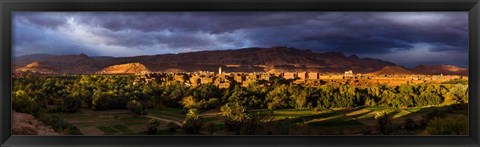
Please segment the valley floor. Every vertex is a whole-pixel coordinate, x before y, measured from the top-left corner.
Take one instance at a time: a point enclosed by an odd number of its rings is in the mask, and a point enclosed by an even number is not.
[[[415,129],[406,131],[403,129],[405,123],[405,119],[410,118],[414,120],[416,124],[420,124],[424,115],[436,108],[434,107],[418,107],[401,109],[376,106],[374,107],[340,108],[313,110],[315,109],[291,109],[275,110],[271,117],[271,121],[265,126],[258,130],[258,135],[353,135],[378,134],[377,123],[375,116],[377,113],[388,112],[393,114],[392,127],[396,129],[392,134],[395,135],[424,135],[424,130]],[[117,110],[93,111],[87,108],[83,108],[79,111],[74,113],[54,113],[65,119],[70,123],[78,127],[83,135],[147,135],[147,129],[146,124],[151,119],[156,119],[160,120],[160,130],[156,135],[189,135],[180,128],[185,117],[185,115],[182,109],[174,108],[166,108],[159,110],[149,109],[146,115],[136,115],[127,110]],[[225,127],[223,117],[220,116],[220,110],[216,109],[211,109],[202,113],[205,128],[207,128],[207,124],[213,123],[215,128],[212,135],[234,135],[239,133],[234,131],[228,131]],[[455,110],[447,113],[447,117],[458,115],[467,115],[466,110]],[[250,110],[249,113],[253,113],[266,114],[268,110]],[[211,135],[207,129],[203,129],[198,135]],[[176,131],[169,130],[173,122],[177,127]]]

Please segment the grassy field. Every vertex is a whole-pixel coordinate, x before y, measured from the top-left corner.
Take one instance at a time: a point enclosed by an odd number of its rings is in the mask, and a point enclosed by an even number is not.
[[[185,118],[185,114],[182,114],[182,110],[184,109],[176,108],[168,108],[168,107],[161,110],[159,110],[151,109],[147,110],[147,113],[152,116],[161,117],[161,118],[170,119],[175,121],[179,121],[181,122]]]
[[[387,112],[393,114],[393,118],[392,123],[395,127],[403,125],[406,118],[412,118],[417,124],[422,120],[422,116],[429,112],[431,108],[427,107],[407,108],[403,109],[382,107],[383,106],[376,106],[374,107],[340,108],[326,109],[292,109],[274,110],[271,116],[272,121],[262,128],[259,134],[290,135],[326,135],[361,134],[367,129],[375,128],[376,124],[375,115],[379,113]],[[65,119],[70,123],[78,127],[84,135],[141,135],[146,134],[146,124],[151,119],[159,119],[162,121],[158,135],[173,135],[186,134],[181,130],[169,133],[167,123],[171,121],[181,125],[185,117],[185,113],[182,109],[174,108],[167,108],[160,110],[149,109],[147,115],[139,116],[133,114],[127,110],[117,110],[95,111],[85,108],[80,111],[75,113],[57,113],[61,117]],[[201,112],[205,126],[210,123],[214,123],[216,130],[214,135],[232,135],[236,132],[230,132],[226,130],[223,118],[219,115],[221,110],[215,109]],[[268,114],[268,110],[262,108],[257,110],[250,110],[249,113]],[[463,111],[455,112],[450,115],[463,115]]]
[[[131,113],[127,110],[119,110],[97,111],[93,111],[89,109],[81,109],[81,111],[74,113],[56,113],[61,117],[65,119],[70,123],[78,127],[83,135],[126,135],[137,134],[146,131],[145,125],[149,119],[141,116],[137,116]]]

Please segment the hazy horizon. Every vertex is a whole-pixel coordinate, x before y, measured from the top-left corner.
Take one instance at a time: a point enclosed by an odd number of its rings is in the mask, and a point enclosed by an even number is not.
[[[391,62],[401,66],[410,67],[418,65],[453,65],[461,67],[468,67],[468,12],[51,12],[15,12],[13,16],[14,56],[37,54],[63,55],[72,54],[85,54],[89,56],[101,56],[122,57],[164,54],[173,54],[211,50],[228,50],[254,47],[267,48],[274,46],[285,46],[300,49],[309,49],[315,52],[342,52],[347,56],[356,55],[362,58],[373,58]]]

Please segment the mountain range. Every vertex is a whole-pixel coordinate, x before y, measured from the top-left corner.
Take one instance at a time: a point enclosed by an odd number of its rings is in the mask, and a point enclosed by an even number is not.
[[[421,65],[411,69],[408,69],[390,62],[371,58],[360,58],[355,55],[347,56],[340,52],[328,52],[320,53],[293,48],[283,47],[274,47],[270,48],[247,48],[231,50],[204,51],[174,54],[166,54],[142,56],[124,57],[91,57],[83,54],[77,55],[58,55],[36,54],[14,57],[14,67],[16,72],[34,71],[54,73],[75,74],[90,74],[95,73],[118,74],[129,74],[148,71],[157,72],[182,72],[205,71],[217,71],[221,65],[223,71],[230,72],[282,72],[293,71],[300,72],[305,71],[327,73],[342,73],[347,70],[352,70],[356,73],[391,74],[444,74],[467,75],[469,69],[456,67],[451,65],[437,65],[433,66]]]

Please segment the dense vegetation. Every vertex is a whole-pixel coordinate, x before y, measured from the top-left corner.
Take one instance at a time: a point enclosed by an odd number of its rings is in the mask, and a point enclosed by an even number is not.
[[[146,113],[145,109],[161,109],[167,107],[183,108],[188,114],[183,123],[183,129],[191,133],[199,133],[203,123],[198,111],[202,111],[215,108],[220,109],[225,119],[225,127],[247,134],[255,134],[255,129],[260,127],[271,118],[256,114],[246,112],[252,109],[267,109],[271,110],[282,109],[305,109],[346,108],[362,106],[383,106],[399,108],[468,103],[468,87],[465,81],[459,80],[454,80],[442,83],[405,84],[397,86],[390,86],[382,84],[366,87],[333,83],[327,83],[317,87],[300,85],[284,79],[276,79],[269,81],[259,81],[244,87],[234,84],[230,88],[222,89],[210,84],[193,87],[177,82],[158,83],[154,82],[147,84],[134,84],[135,76],[117,75],[73,75],[69,76],[24,76],[14,79],[12,98],[13,109],[17,111],[32,114],[37,117],[42,116],[45,111],[54,112],[77,112],[82,105],[87,106],[93,110],[128,109],[139,116]],[[152,133],[157,132],[158,122],[151,122],[147,129]],[[74,127],[58,125],[61,130],[74,130],[72,134],[78,132]],[[388,117],[380,117],[384,121],[378,123],[389,124]],[[441,120],[435,120],[435,124],[442,124]]]
[[[13,107],[16,111],[34,114],[39,109],[54,106],[50,111],[72,112],[77,111],[82,103],[89,106],[93,110],[122,109],[130,109],[136,113],[145,113],[136,109],[155,108],[160,108],[165,106],[192,109],[206,110],[212,108],[218,108],[229,103],[237,103],[242,106],[252,109],[262,108],[275,109],[296,108],[300,109],[307,108],[325,108],[370,106],[411,107],[433,105],[438,105],[446,103],[468,103],[468,86],[462,83],[452,84],[441,84],[429,83],[413,85],[407,84],[396,86],[379,85],[368,87],[359,87],[347,85],[337,85],[333,83],[328,83],[318,87],[308,87],[283,81],[276,80],[265,84],[254,83],[246,87],[235,85],[228,89],[220,89],[213,85],[203,85],[193,88],[177,82],[164,83],[160,84],[155,82],[143,85],[133,84],[134,76],[110,76],[85,75],[77,76],[38,77],[31,76],[14,79],[13,98]]]

